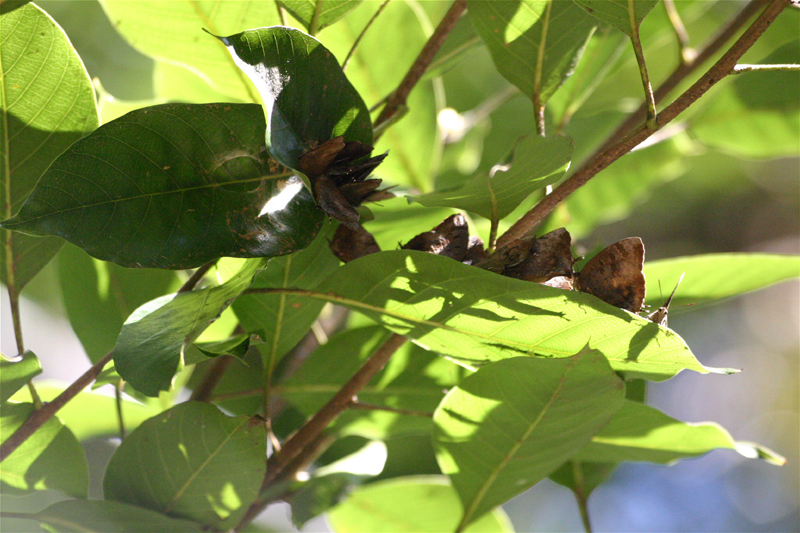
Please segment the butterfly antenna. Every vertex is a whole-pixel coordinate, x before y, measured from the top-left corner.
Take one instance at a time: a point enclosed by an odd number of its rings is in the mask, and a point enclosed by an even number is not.
[[[665,305],[664,306],[668,308],[673,298],[676,293],[677,289],[683,280],[683,279],[685,275],[685,271],[680,277],[675,287],[667,301]]]

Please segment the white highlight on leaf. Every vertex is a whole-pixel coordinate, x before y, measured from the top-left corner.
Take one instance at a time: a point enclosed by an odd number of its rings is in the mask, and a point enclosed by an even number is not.
[[[258,216],[260,217],[269,214],[285,209],[289,202],[300,192],[303,187],[303,183],[298,178],[294,177],[287,181],[284,188],[279,193],[268,200],[262,208]]]

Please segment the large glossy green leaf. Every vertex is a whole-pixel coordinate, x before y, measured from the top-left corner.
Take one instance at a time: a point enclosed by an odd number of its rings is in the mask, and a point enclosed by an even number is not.
[[[557,136],[545,138],[537,136],[532,136],[520,140],[514,148],[510,165],[497,168],[495,172],[487,174],[479,173],[460,186],[453,189],[432,192],[422,196],[410,197],[415,201],[427,206],[438,206],[458,208],[477,214],[491,220],[498,220],[506,217],[526,198],[535,191],[561,179],[569,166],[572,149],[572,142],[570,138]]]
[[[221,43],[204,33],[203,28],[217,35],[225,35],[239,32],[254,26],[266,26],[280,23],[278,11],[274,2],[263,2],[212,0],[173,0],[166,2],[159,0],[141,0],[134,2],[127,0],[103,0],[101,4],[113,26],[132,46],[144,54],[169,63],[183,65],[203,77],[215,89],[245,102],[258,102],[257,92],[235,64]]]
[[[58,259],[58,270],[63,303],[73,329],[90,359],[95,362],[113,348],[124,322],[135,309],[149,301],[179,288],[179,280],[174,272],[165,270],[123,268],[115,264],[94,259],[75,246],[68,245],[61,250]]]
[[[650,262],[646,262],[643,269],[647,280],[648,303],[657,308],[663,303],[659,289],[659,279],[665,292],[673,287],[684,272],[685,277],[674,297],[669,313],[677,314],[698,309],[702,305],[762,288],[787,280],[800,278],[800,256],[754,253],[732,253],[728,254],[709,254],[675,258]],[[687,304],[696,304],[691,307],[681,307]]]
[[[248,287],[257,271],[264,268],[266,260],[246,260],[237,273],[221,285],[185,293],[178,293],[161,297],[138,308],[126,321],[114,347],[114,360],[117,372],[135,389],[149,396],[157,396],[161,390],[169,390],[172,379],[179,366],[185,345],[191,342],[229,306],[235,297]]]
[[[347,499],[328,513],[328,519],[335,533],[359,533],[367,531],[378,533],[409,531],[421,533],[437,533],[455,530],[461,510],[457,494],[444,478],[437,476],[412,476],[378,482],[357,489],[351,493]],[[513,533],[513,528],[506,514],[499,507],[464,529],[465,533]]]
[[[27,349],[18,360],[11,361],[0,355],[0,403],[4,403],[30,380],[43,371],[36,355]]]
[[[84,390],[68,402],[58,413],[58,417],[80,442],[94,437],[113,435],[118,437],[120,429],[116,400],[113,396]],[[157,401],[146,405],[130,399],[123,395],[121,405],[124,423],[127,433],[136,428],[144,421],[162,412],[164,408]],[[36,391],[43,402],[51,401],[65,390],[69,384],[48,380],[36,381]],[[11,399],[17,402],[32,402],[28,389],[21,389]]]
[[[233,305],[233,309],[240,321],[241,325],[246,331],[257,334],[265,341],[259,348],[266,368],[271,360],[273,365],[305,336],[322,309],[324,303],[290,295],[280,294],[251,294],[238,297]],[[328,226],[307,249],[291,255],[271,260],[266,269],[256,275],[251,288],[280,287],[311,288],[335,270],[339,262],[331,252],[328,245],[333,223]]]
[[[88,468],[83,449],[72,433],[57,417],[52,417],[11,454],[0,463],[0,479],[5,490],[18,493],[36,490],[56,489],[74,497],[86,497],[88,486]],[[35,410],[32,403],[8,403],[4,404],[0,418],[0,430],[3,442],[10,437]]]
[[[372,125],[366,105],[345,76],[335,57],[316,39],[296,29],[278,26],[251,30],[225,37],[220,37],[241,69],[253,80],[264,102],[267,123],[266,140],[270,153],[276,160],[287,167],[297,169],[299,158],[317,143],[321,143],[340,135],[347,141],[358,141],[368,145],[372,144]]]
[[[353,434],[375,439],[380,439],[403,433],[427,433],[431,427],[430,416],[441,400],[445,390],[457,384],[468,371],[411,343],[407,343],[394,354],[384,370],[373,378],[358,395],[359,402],[367,405],[400,410],[396,412],[377,410],[352,409],[345,412],[335,422],[334,429],[341,434]],[[332,397],[389,336],[388,330],[375,326],[349,330],[335,335],[324,345],[315,350],[298,371],[280,387],[280,394],[289,400],[305,414],[313,414]],[[412,412],[405,415],[402,410]]]
[[[37,520],[50,531],[69,533],[101,532],[106,533],[137,533],[145,531],[149,533],[200,533],[206,530],[199,524],[186,520],[177,519],[140,507],[112,501],[90,500],[69,500],[56,503],[37,513],[31,514],[29,518]]]
[[[487,45],[498,71],[510,82],[531,98],[538,92],[540,104],[544,104],[572,72],[588,39],[593,32],[596,22],[573,2],[557,0],[522,0],[491,2],[480,0],[469,0],[468,12],[478,33]]]
[[[266,441],[263,426],[257,419],[243,416],[229,417],[222,414],[215,406],[197,402],[180,404],[145,422],[125,439],[110,460],[103,484],[104,492],[107,499],[140,506],[175,517],[186,518],[223,529],[234,526],[257,496],[265,470]]]
[[[657,381],[668,379],[685,368],[703,373],[720,370],[703,367],[678,335],[647,320],[607,304],[588,294],[551,288],[538,284],[505,277],[440,256],[410,251],[390,251],[363,257],[347,264],[314,289],[313,297],[338,303],[365,314],[393,331],[413,338],[420,344],[468,367],[474,367],[494,361],[525,355],[551,357],[567,357],[579,351],[588,343],[605,354],[615,370]]]
[[[624,385],[600,352],[586,348],[572,357],[559,359],[512,358],[483,367],[448,393],[434,415],[434,440],[439,464],[443,472],[449,475],[464,507],[463,523],[468,523],[489,510],[539,482],[589,442],[622,406],[624,399]]]
[[[279,3],[294,17],[303,24],[306,29],[310,34],[315,35],[318,31],[336,22],[360,4],[362,0],[279,0]]]
[[[71,241],[95,257],[131,267],[191,268],[222,256],[259,257],[282,255],[302,249],[313,240],[324,218],[308,192],[286,173],[280,173],[267,155],[263,139],[264,123],[260,106],[249,104],[169,104],[136,110],[105,125],[72,146],[53,163],[17,215],[2,224],[7,228],[39,235],[55,234]]]
[[[98,125],[92,85],[82,63],[62,29],[44,12],[32,3],[0,15],[3,30],[0,45],[0,108],[0,152],[2,156],[0,167],[0,219],[6,219],[16,212],[49,164],[64,150]],[[2,242],[0,246],[0,280],[17,293],[51,260],[63,243],[60,239],[33,237],[1,230]]]
[[[800,122],[796,119],[800,111],[800,76],[790,71],[764,71],[760,72],[745,72],[725,81],[726,86],[719,91],[702,111],[693,117],[690,132],[707,145],[742,157],[761,158],[797,156],[800,143]],[[759,64],[800,64],[800,39],[781,47],[761,60]]]
[[[662,463],[669,463],[679,459],[690,458],[705,454],[715,449],[732,449],[749,458],[760,458],[774,464],[784,464],[786,459],[764,447],[753,443],[734,441],[730,434],[716,423],[689,424],[674,419],[654,408],[637,402],[626,401],[622,407],[602,430],[583,448],[578,452],[576,459],[581,461],[598,462],[643,461]]]
[[[585,9],[587,12],[601,21],[609,24],[630,36],[646,16],[658,2],[658,0],[572,0],[577,4]]]

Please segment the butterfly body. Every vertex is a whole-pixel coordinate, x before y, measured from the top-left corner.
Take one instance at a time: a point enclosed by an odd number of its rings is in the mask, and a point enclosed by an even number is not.
[[[648,320],[663,326],[668,326],[668,311],[669,307],[678,287],[683,280],[684,274],[682,274],[671,294],[663,306],[647,316]]]

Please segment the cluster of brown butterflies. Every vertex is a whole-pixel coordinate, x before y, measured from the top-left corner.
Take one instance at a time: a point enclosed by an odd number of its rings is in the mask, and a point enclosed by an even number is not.
[[[432,230],[418,235],[403,245],[400,249],[415,250],[441,255],[506,276],[568,290],[576,290],[591,294],[610,304],[634,313],[641,312],[645,297],[645,278],[642,270],[644,259],[644,245],[639,237],[626,238],[603,249],[589,261],[580,272],[574,272],[575,259],[571,251],[571,237],[566,229],[561,228],[539,237],[527,237],[516,241],[487,257],[482,239],[469,235],[466,218],[461,213],[449,217]],[[331,250],[342,262],[349,262],[362,256],[381,251],[379,246],[372,235],[361,225],[355,229],[341,224],[330,243]],[[674,295],[675,290],[664,305],[646,317],[661,325],[667,325],[668,308]]]
[[[566,229],[561,228],[539,237],[524,237],[504,247],[487,257],[482,239],[469,235],[466,218],[460,213],[449,217],[432,230],[418,235],[403,245],[402,249],[421,251],[441,255],[506,276],[568,290],[576,290],[591,294],[612,305],[638,314],[642,309],[645,297],[645,278],[643,273],[644,247],[639,237],[626,238],[607,247],[589,260],[580,272],[573,271],[576,260],[571,253],[571,237]],[[392,197],[391,192],[377,190],[382,181],[378,179],[366,179],[388,154],[368,158],[374,147],[355,141],[345,142],[341,136],[322,143],[314,143],[299,161],[299,169],[309,178],[317,205],[330,216],[342,222],[330,244],[333,253],[344,263],[381,250],[374,238],[359,222],[357,207],[363,203]],[[677,287],[664,305],[646,317],[654,322],[666,326],[668,309]]]

